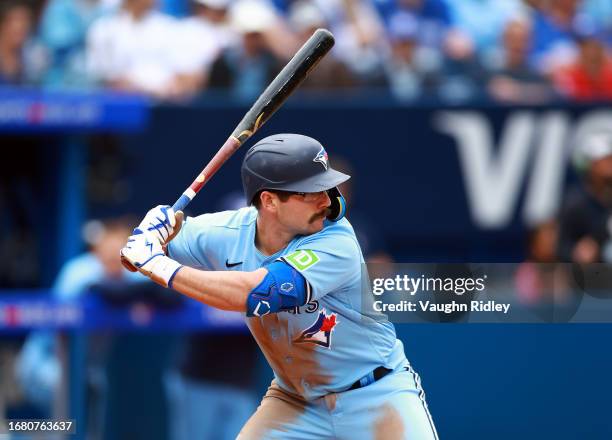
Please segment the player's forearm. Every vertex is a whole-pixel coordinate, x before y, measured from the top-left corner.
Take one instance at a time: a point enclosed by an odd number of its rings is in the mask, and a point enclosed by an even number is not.
[[[252,290],[261,283],[267,273],[267,269],[261,269],[251,272],[227,271],[203,271],[184,266],[175,275],[172,282],[172,288],[181,293],[205,304],[224,310],[245,312],[246,308],[247,297]]]

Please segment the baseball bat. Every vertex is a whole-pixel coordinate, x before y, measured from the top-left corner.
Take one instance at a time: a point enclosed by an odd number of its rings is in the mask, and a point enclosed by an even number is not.
[[[229,158],[268,120],[302,82],[308,74],[329,51],[335,43],[332,33],[325,29],[317,29],[275,78],[262,93],[237,126],[227,140],[192,183],[172,206],[175,212],[182,210],[186,207],[200,190]]]
[[[172,207],[175,212],[183,210],[201,189],[230,157],[268,120],[302,82],[308,74],[329,51],[335,43],[333,34],[325,29],[317,29],[263,92],[248,111],[229,137],[192,183],[177,200]],[[122,264],[130,271],[136,271],[135,267],[121,256]]]

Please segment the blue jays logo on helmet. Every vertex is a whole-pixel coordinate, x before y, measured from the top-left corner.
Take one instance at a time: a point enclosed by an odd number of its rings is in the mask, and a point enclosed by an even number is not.
[[[322,164],[325,169],[326,170],[327,170],[329,165],[328,162],[328,155],[324,148],[322,147],[313,160],[313,162],[317,162]]]
[[[293,341],[297,343],[313,343],[328,348],[331,346],[331,334],[337,324],[336,318],[338,314],[332,313],[328,315],[324,308],[319,314],[314,324],[302,332],[300,336]]]

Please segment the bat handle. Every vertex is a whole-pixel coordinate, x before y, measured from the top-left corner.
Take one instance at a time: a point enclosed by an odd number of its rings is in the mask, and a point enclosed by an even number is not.
[[[238,135],[232,134],[198,176],[192,183],[183,193],[174,204],[172,208],[175,212],[184,210],[200,190],[217,171],[234,153],[241,145],[244,140],[248,139],[253,132],[248,130],[244,130]],[[242,136],[243,141],[239,140]]]
[[[172,209],[173,209],[175,213],[179,211],[183,211],[186,206],[191,202],[192,198],[190,198],[187,194],[183,193],[175,203],[173,204]]]

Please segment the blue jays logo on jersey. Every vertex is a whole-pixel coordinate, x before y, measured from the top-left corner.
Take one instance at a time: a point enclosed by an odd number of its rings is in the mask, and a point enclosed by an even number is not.
[[[338,314],[332,313],[328,315],[324,308],[319,314],[314,324],[302,332],[300,336],[293,341],[297,343],[313,343],[330,349],[332,332],[337,324],[336,318]]]
[[[322,147],[321,149],[313,160],[315,162],[321,163],[325,169],[326,171],[328,168],[328,155],[324,148]]]

